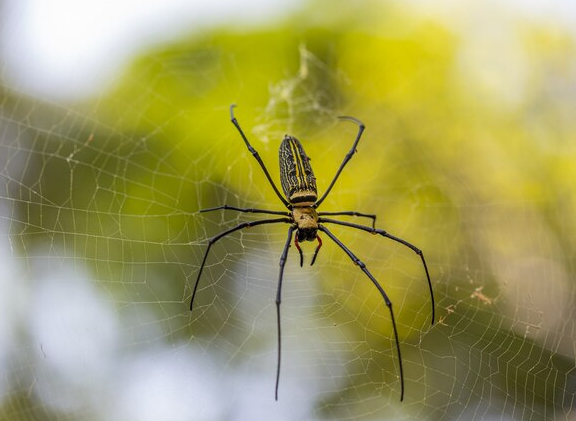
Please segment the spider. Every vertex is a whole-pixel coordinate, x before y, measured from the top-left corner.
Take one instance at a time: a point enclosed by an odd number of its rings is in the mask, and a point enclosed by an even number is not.
[[[356,229],[388,238],[411,249],[420,257],[427,279],[431,301],[431,326],[435,320],[435,307],[432,285],[423,252],[412,244],[381,229],[375,228],[376,215],[353,211],[321,212],[317,211],[332,189],[344,168],[354,154],[365,128],[364,124],[359,119],[341,115],[339,119],[350,121],[359,126],[353,145],[344,158],[324,194],[318,199],[316,180],[308,157],[305,152],[301,143],[293,136],[285,135],[279,149],[280,176],[281,186],[285,196],[280,193],[258,153],[249,142],[234,115],[235,103],[230,108],[230,118],[251,153],[262,169],[270,185],[288,211],[279,211],[250,208],[242,208],[226,205],[200,210],[200,212],[210,212],[218,210],[229,210],[245,213],[256,213],[270,215],[279,215],[283,217],[244,222],[209,239],[207,247],[197,277],[191,297],[190,311],[192,311],[200,279],[211,248],[217,241],[234,232],[259,225],[283,223],[288,224],[287,238],[280,259],[280,266],[276,298],[277,322],[277,362],[275,392],[275,399],[278,400],[281,359],[281,335],[280,310],[283,275],[289,249],[294,234],[294,244],[300,254],[300,266],[303,266],[303,255],[300,245],[302,241],[318,241],[311,262],[313,266],[322,244],[318,231],[327,235],[365,274],[376,287],[389,311],[397,353],[401,391],[400,402],[404,396],[404,378],[402,360],[397,328],[391,301],[382,287],[363,262],[323,224],[332,224]],[[326,218],[326,216],[351,216],[368,218],[372,220],[371,226]]]

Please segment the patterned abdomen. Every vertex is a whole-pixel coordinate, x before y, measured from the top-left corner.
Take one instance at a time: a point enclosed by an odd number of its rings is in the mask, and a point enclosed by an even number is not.
[[[290,204],[297,206],[311,206],[317,201],[317,193],[316,180],[308,158],[300,142],[292,136],[286,135],[279,148],[280,178],[282,187],[285,195]]]

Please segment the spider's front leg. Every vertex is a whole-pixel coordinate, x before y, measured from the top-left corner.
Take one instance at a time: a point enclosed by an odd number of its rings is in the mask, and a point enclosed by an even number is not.
[[[208,246],[204,255],[197,277],[193,291],[190,304],[190,311],[192,311],[194,302],[198,287],[201,276],[207,260],[208,255],[213,244],[229,234],[242,229],[259,225],[278,223],[292,223],[292,220],[288,218],[276,218],[274,219],[269,219],[257,221],[251,221],[242,223],[211,238],[208,243]]]
[[[314,265],[315,261],[319,251],[323,244],[321,238],[317,234],[316,239],[318,243],[318,244],[313,255],[310,266]]]
[[[369,271],[364,263],[346,246],[333,234],[326,227],[319,225],[318,229],[323,232],[337,244],[350,258],[366,275],[370,279],[381,295],[385,303],[389,310],[394,336],[397,350],[397,354],[399,362],[399,373],[401,388],[400,402],[402,401],[404,396],[404,380],[403,367],[398,333],[394,314],[391,301],[380,284]]]
[[[287,259],[288,252],[292,239],[293,232],[298,228],[292,224],[288,230],[287,239],[282,252],[279,263],[280,267],[279,272],[279,276],[276,299],[277,315],[277,337],[278,341],[277,362],[277,369],[275,389],[275,400],[278,400],[278,394],[281,360],[281,319],[280,315],[281,295],[282,286],[284,270]]]
[[[322,242],[321,238],[317,235],[316,234],[316,239],[318,243],[317,247],[315,249],[311,262],[310,266],[314,265],[317,256],[319,251],[322,246]],[[300,267],[304,266],[303,265],[303,252],[302,252],[298,238],[298,234],[296,234],[294,240],[294,244],[298,251],[300,256]]]
[[[431,300],[431,325],[433,325],[435,321],[435,300],[429,271],[422,250],[407,241],[393,235],[384,230],[353,223],[325,218],[321,218],[319,222],[330,223],[343,226],[357,229],[374,234],[377,234],[401,244],[410,249],[419,256],[424,269],[429,289],[429,292]]]
[[[296,235],[294,237],[294,244],[299,253],[300,259],[300,267],[304,266],[303,265],[303,253],[299,243],[298,237],[298,233],[296,233]]]

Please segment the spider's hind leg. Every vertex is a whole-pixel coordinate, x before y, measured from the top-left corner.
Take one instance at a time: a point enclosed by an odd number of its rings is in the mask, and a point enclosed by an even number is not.
[[[230,119],[233,124],[237,129],[249,151],[257,161],[264,173],[269,183],[280,200],[289,210],[291,207],[290,203],[284,198],[276,186],[259,154],[250,143],[243,131],[240,125],[234,115],[233,111],[236,105],[232,104],[230,107]]]

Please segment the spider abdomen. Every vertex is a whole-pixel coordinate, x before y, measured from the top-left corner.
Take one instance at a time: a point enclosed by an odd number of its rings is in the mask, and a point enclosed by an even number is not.
[[[304,150],[301,143],[293,136],[286,135],[281,144],[279,150],[280,178],[282,188],[287,199],[290,204],[298,206],[311,206],[317,201],[317,193],[316,180],[309,159]]]

